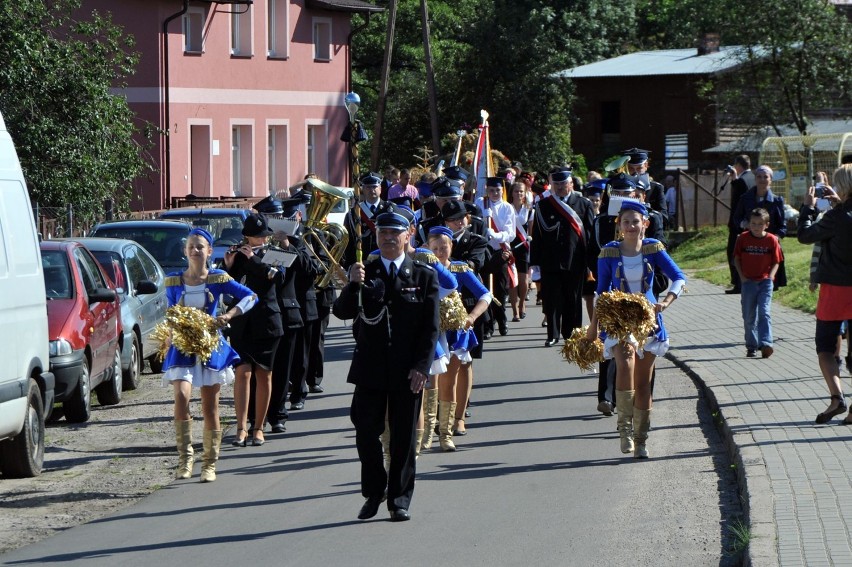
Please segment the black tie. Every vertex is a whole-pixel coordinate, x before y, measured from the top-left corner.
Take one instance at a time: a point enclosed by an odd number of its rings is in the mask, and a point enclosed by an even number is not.
[[[389,281],[393,282],[395,278],[396,274],[396,267],[395,263],[391,262],[388,267]]]
[[[375,215],[376,211],[376,207],[374,204],[370,204],[372,205],[369,205],[370,210],[372,215]]]

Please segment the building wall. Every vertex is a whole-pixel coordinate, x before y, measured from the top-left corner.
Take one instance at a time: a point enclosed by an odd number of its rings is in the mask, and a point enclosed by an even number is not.
[[[659,176],[665,168],[666,135],[688,134],[688,157],[690,170],[705,163],[706,157],[701,151],[716,144],[716,128],[711,107],[697,96],[699,79],[681,76],[670,77],[600,78],[575,79],[577,101],[574,108],[576,122],[572,130],[572,145],[575,151],[584,155],[589,168],[600,170],[607,159],[630,147],[636,147],[651,150],[650,158],[652,174]]]
[[[173,20],[168,25],[168,79],[165,78],[162,33],[164,21],[184,7],[181,0],[85,0],[84,10],[110,11],[114,20],[135,36],[141,61],[136,74],[119,93],[125,95],[141,120],[148,120],[169,133],[169,156],[161,135],[149,152],[159,166],[170,160],[170,195],[166,195],[166,166],[160,167],[160,173],[138,182],[134,209],[154,209],[167,207],[169,198],[195,194],[202,196],[264,196],[297,183],[309,172],[308,156],[309,129],[313,129],[316,163],[311,169],[333,185],[348,185],[348,147],[338,139],[349,121],[341,100],[348,89],[348,35],[350,31],[350,13],[305,9],[303,0],[256,0],[251,9],[251,34],[242,33],[251,50],[240,54],[231,54],[232,12],[246,7],[190,2],[191,25],[203,21],[201,51],[187,52],[184,48],[184,15]],[[287,8],[287,31],[278,35],[287,42],[276,54],[268,55],[267,29],[270,3]],[[314,60],[314,22],[330,25],[329,60]],[[272,157],[277,178],[270,183],[269,127],[277,150]],[[169,117],[166,125],[165,84],[169,84]],[[239,153],[234,152],[234,140],[239,141]]]

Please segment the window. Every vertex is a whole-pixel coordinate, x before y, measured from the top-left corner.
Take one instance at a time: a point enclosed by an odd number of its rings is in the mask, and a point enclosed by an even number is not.
[[[232,192],[234,196],[251,196],[253,193],[252,175],[253,177],[252,134],[252,125],[233,125],[232,130]]]
[[[287,125],[269,125],[268,130],[268,193],[274,195],[279,191],[288,189],[288,166],[287,159],[288,155],[287,146]]]
[[[307,127],[307,172],[316,174],[321,179],[328,179],[327,130],[327,126],[324,124],[309,124]]]
[[[237,56],[252,56],[252,5],[233,5],[233,11],[231,15],[231,54]]]
[[[267,0],[268,4],[267,17],[267,55],[271,58],[286,58],[289,54],[289,0]]]
[[[203,53],[203,31],[205,20],[205,9],[196,7],[194,8],[189,8],[187,12],[183,17],[184,53]]]
[[[313,18],[313,25],[314,60],[322,61],[331,61],[331,20],[327,18]]]

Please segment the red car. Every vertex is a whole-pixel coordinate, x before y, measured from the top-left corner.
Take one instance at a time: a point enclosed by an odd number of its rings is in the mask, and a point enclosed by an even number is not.
[[[50,347],[50,368],[56,378],[55,401],[61,404],[67,421],[76,423],[88,421],[91,413],[91,390],[96,391],[101,406],[120,403],[122,392],[121,343],[123,335],[121,325],[120,306],[114,284],[105,274],[94,256],[78,242],[54,240],[40,243],[46,291]]]

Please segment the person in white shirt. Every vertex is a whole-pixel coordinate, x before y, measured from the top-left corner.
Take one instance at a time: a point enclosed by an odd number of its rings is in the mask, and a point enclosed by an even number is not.
[[[495,321],[501,336],[508,335],[507,319],[505,311],[509,288],[515,286],[511,282],[517,280],[514,269],[514,260],[511,250],[511,244],[516,235],[515,224],[516,213],[514,207],[504,199],[505,193],[504,179],[499,177],[488,177],[486,181],[486,194],[475,202],[483,211],[488,233],[488,243],[492,250],[491,258],[481,272],[484,279],[492,294],[501,304],[492,303],[490,308],[492,319],[492,329],[486,331],[486,339],[493,333],[493,325]]]

